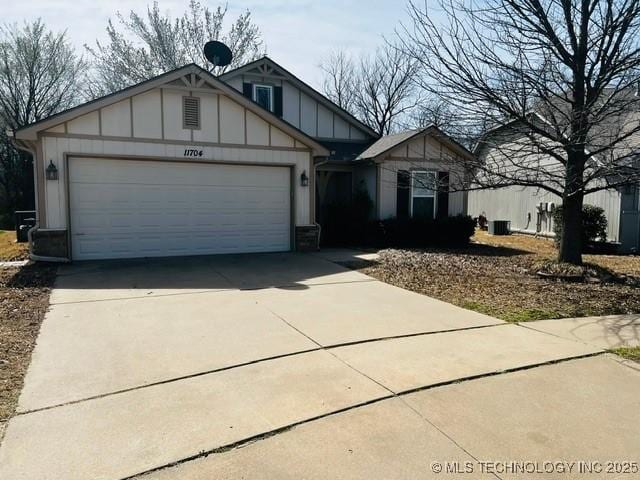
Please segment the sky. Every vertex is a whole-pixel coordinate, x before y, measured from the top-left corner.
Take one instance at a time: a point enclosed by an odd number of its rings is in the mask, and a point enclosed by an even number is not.
[[[382,36],[392,36],[400,21],[407,21],[406,0],[244,0],[229,3],[228,18],[235,19],[242,11],[251,10],[254,21],[261,30],[268,55],[303,80],[317,88],[321,86],[321,72],[318,65],[332,50],[343,49],[355,54],[374,51],[377,45],[383,42]],[[128,13],[131,9],[144,14],[147,5],[154,0],[27,0],[7,2],[3,7],[2,23],[21,23],[41,17],[48,27],[56,31],[66,30],[72,43],[82,50],[85,43],[93,44],[96,39],[104,39],[107,20],[115,17],[116,12]],[[181,15],[189,0],[158,0],[160,10],[175,16]],[[214,8],[223,3],[212,0],[201,0],[204,4]]]

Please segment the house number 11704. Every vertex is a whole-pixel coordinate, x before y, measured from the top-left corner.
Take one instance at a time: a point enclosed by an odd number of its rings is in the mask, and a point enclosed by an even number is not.
[[[202,157],[203,155],[203,150],[193,149],[186,149],[185,148],[183,157]]]

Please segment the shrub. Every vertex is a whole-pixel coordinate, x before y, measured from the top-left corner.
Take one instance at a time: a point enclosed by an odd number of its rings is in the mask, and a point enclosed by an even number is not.
[[[471,217],[462,215],[447,217],[433,220],[413,219],[402,220],[392,219],[371,222],[366,230],[364,245],[379,248],[420,248],[430,246],[443,246],[452,247],[463,246],[469,243],[470,237],[474,234],[475,222]]]
[[[608,223],[603,209],[599,207],[591,205],[584,205],[582,211],[582,231],[583,247],[586,247],[589,243],[597,240],[606,241],[607,229]],[[558,205],[553,212],[553,219],[556,245],[558,245],[562,236],[562,205]]]

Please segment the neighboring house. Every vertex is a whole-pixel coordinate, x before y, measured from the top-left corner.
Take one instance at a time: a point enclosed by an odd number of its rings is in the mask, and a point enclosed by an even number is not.
[[[409,215],[433,216],[465,212],[465,194],[445,192],[442,185],[454,185],[447,173],[456,163],[449,160],[472,155],[433,127],[378,139],[376,133],[267,57],[216,77],[195,65],[188,65],[139,84],[60,113],[14,132],[17,146],[32,153],[35,160],[37,227],[31,232],[33,257],[72,260],[302,250],[317,248],[319,208],[337,200],[347,207],[355,190],[363,187],[375,203],[375,218]],[[425,187],[437,179],[440,192]]]
[[[468,213],[475,217],[483,213],[489,220],[507,220],[511,222],[511,231],[548,236],[553,236],[553,209],[562,202],[561,197],[542,189],[533,187],[510,186],[493,189],[469,191]],[[632,185],[617,189],[602,190],[585,196],[584,203],[602,207],[608,222],[607,241],[619,243],[621,252],[640,252],[640,185]],[[510,152],[522,152],[529,143],[526,133],[521,130],[518,122],[511,122],[487,132],[474,151],[479,161],[499,161]],[[541,164],[551,168],[558,168],[559,164],[556,160],[538,153]]]

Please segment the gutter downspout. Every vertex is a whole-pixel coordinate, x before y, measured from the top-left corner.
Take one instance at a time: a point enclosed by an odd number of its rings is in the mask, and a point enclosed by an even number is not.
[[[34,187],[36,219],[35,225],[27,232],[29,247],[29,258],[34,261],[52,262],[59,263],[69,263],[71,259],[64,257],[57,257],[41,256],[33,253],[33,241],[32,237],[33,233],[40,229],[40,213],[38,209],[38,179],[36,162],[40,160],[37,157],[35,149],[28,144],[27,142],[16,139],[13,131],[7,129],[7,134],[16,148],[32,155],[33,161]]]

